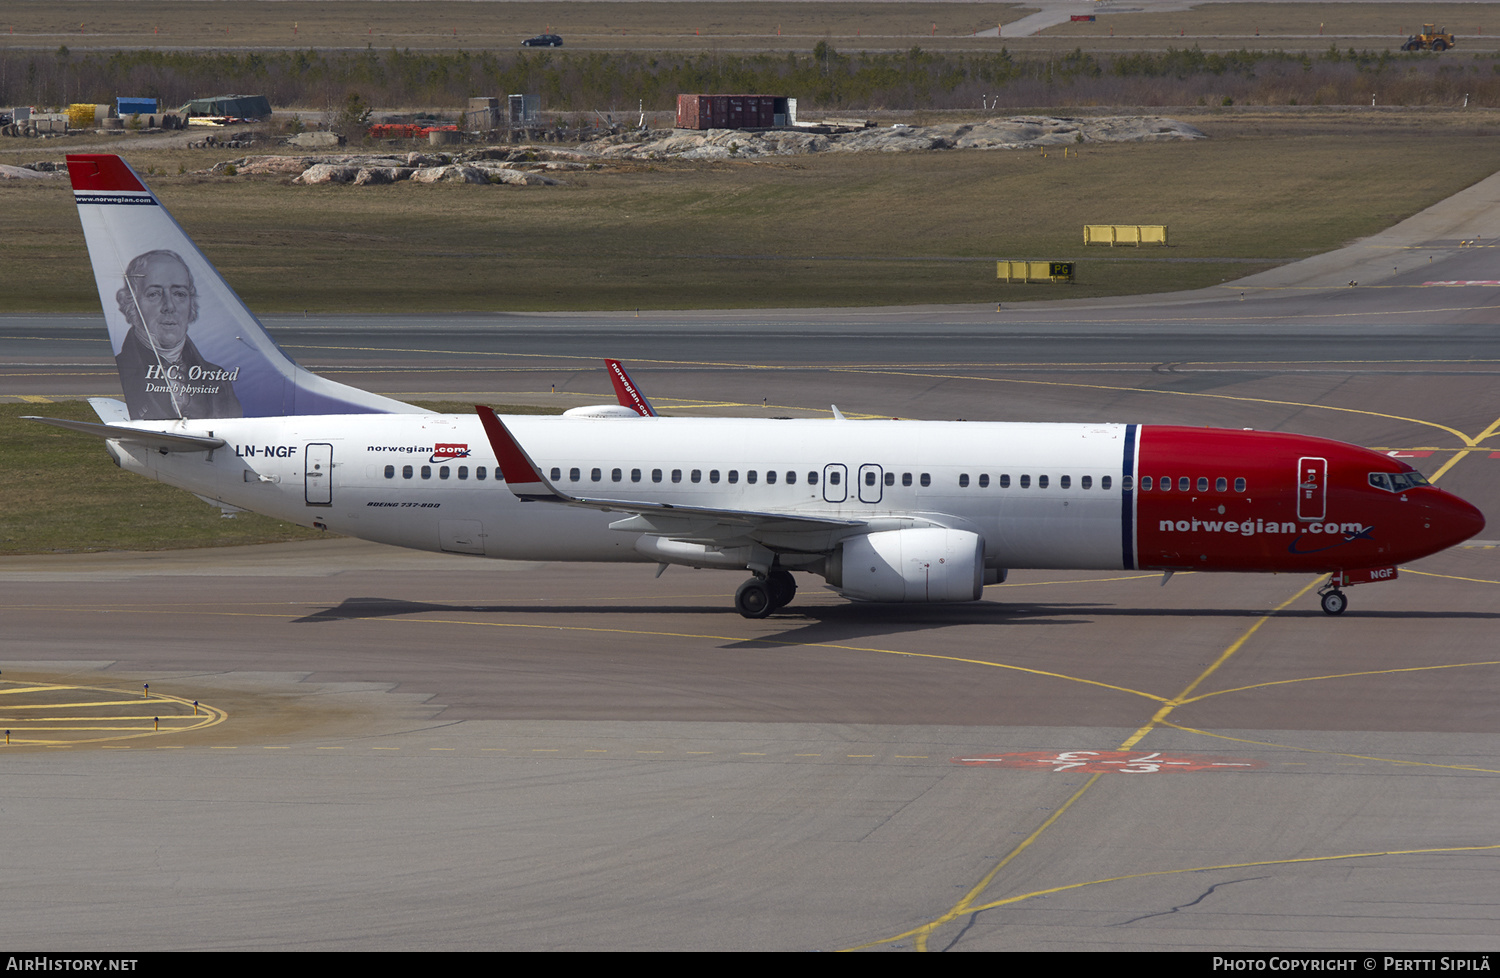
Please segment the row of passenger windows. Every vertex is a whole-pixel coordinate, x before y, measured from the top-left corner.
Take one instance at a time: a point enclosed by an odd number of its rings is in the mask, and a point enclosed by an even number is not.
[[[445,465],[436,467],[437,477],[441,480],[448,480],[453,473],[453,467]],[[466,466],[456,466],[456,475],[458,480],[462,481],[470,479],[470,468]],[[417,474],[412,465],[406,465],[401,467],[401,479],[412,479]],[[433,478],[434,466],[424,465],[420,467],[420,478],[426,480]],[[475,480],[484,481],[487,477],[487,466],[478,466],[473,470]],[[385,465],[384,476],[387,480],[396,478],[397,470],[395,465]],[[496,477],[500,475],[497,470]]]
[[[705,474],[702,469],[672,469],[669,474],[663,469],[653,469],[650,473],[651,483],[680,483],[685,480],[695,484],[703,482]],[[748,470],[742,474],[746,484],[757,484],[763,476],[766,484],[797,484],[799,476],[798,471]],[[1051,481],[1049,475],[1038,475],[1020,474],[1014,483],[1025,490],[1034,487],[1041,489],[1049,488]],[[717,484],[722,480],[732,485],[740,483],[742,472],[732,469],[722,472],[717,469],[709,469],[706,474],[708,484]],[[900,473],[900,483],[904,488],[916,484],[926,488],[932,485],[931,473]],[[584,469],[574,467],[567,470],[567,479],[571,482],[584,482]],[[588,482],[605,482],[605,471],[601,468],[591,468],[588,472]],[[608,482],[622,482],[626,480],[625,470],[613,467],[608,474]],[[1011,474],[999,474],[994,482],[1000,488],[1010,488],[1013,483]],[[1084,475],[1078,479],[1079,489],[1090,490],[1095,486],[1094,476]],[[629,470],[628,481],[640,484],[645,476],[642,468]],[[803,477],[807,485],[818,485],[820,472],[811,469]],[[868,470],[863,473],[864,485],[874,487],[877,483],[877,472]],[[1058,488],[1065,489],[1073,488],[1073,476],[1063,475],[1057,478]],[[886,471],[883,475],[883,484],[888,487],[896,486],[897,473]],[[833,485],[841,484],[842,472],[835,470],[827,473],[827,481]],[[1112,489],[1112,476],[1105,475],[1098,478],[1099,489],[1106,490]],[[988,473],[978,475],[976,482],[979,488],[988,488],[992,483]],[[555,482],[563,480],[563,469],[554,466],[550,471],[550,479]],[[971,486],[971,475],[964,473],[956,479],[960,488]]]
[[[1048,475],[1020,474],[1014,483],[1022,489],[1048,489],[1052,483]],[[1173,491],[1173,477],[1141,476],[1141,491]],[[767,470],[763,473],[765,483],[795,485],[798,481],[798,471]],[[470,479],[470,466],[436,466],[437,479],[446,481],[454,474],[459,482]],[[400,478],[430,480],[434,473],[434,466],[401,466]],[[663,469],[651,469],[650,482],[660,483],[667,479],[674,484],[683,482],[684,470],[672,469],[669,478]],[[1400,479],[1404,490],[1407,477],[1372,474],[1369,481],[1383,489]],[[1187,492],[1193,489],[1194,479],[1183,476],[1176,479],[1176,491]],[[704,470],[692,469],[687,471],[687,481],[694,484],[703,482]],[[728,484],[738,484],[742,475],[739,470],[730,469],[722,475]],[[1078,478],[1078,488],[1088,491],[1094,487],[1094,476],[1084,475]],[[1003,489],[1012,488],[1012,475],[1000,473],[994,483]],[[758,469],[744,472],[745,484],[756,484],[762,476]],[[568,481],[583,482],[583,470],[574,466],[568,470]],[[1072,475],[1060,475],[1057,480],[1058,489],[1073,488]],[[488,479],[487,466],[473,468],[473,478],[479,482]],[[1216,492],[1228,492],[1228,478],[1218,477],[1213,484]],[[604,469],[590,468],[589,481],[604,482]],[[976,479],[978,488],[989,488],[992,476],[982,472]],[[609,473],[610,482],[625,481],[624,469],[614,468]],[[634,468],[629,471],[629,482],[636,483],[643,481],[643,469]],[[1099,489],[1108,491],[1112,488],[1112,476],[1105,475],[1098,478]],[[707,473],[708,484],[721,482],[721,470],[711,468]],[[1209,492],[1209,478],[1197,477],[1196,490],[1201,493]],[[877,473],[872,470],[863,472],[865,485],[876,486]],[[811,469],[804,476],[807,485],[818,485],[819,473]],[[1248,487],[1243,477],[1234,479],[1234,493],[1244,493]],[[915,480],[923,488],[932,484],[930,473],[920,473]],[[896,472],[884,472],[883,483],[889,488],[896,484]],[[901,473],[900,482],[903,487],[913,486],[913,473]],[[549,478],[555,482],[563,480],[562,468],[552,467]],[[958,486],[965,489],[971,485],[970,474],[958,475]],[[842,474],[836,470],[828,473],[829,484],[839,485]],[[385,465],[385,479],[396,479],[396,465]],[[1121,489],[1131,490],[1132,479],[1128,475],[1122,479]]]
[[[704,474],[702,469],[691,469],[688,474],[688,481],[692,483],[702,483]],[[737,484],[742,476],[739,470],[730,469],[724,475],[728,484]],[[568,480],[572,482],[584,481],[582,469],[574,467],[568,470]],[[769,470],[764,473],[765,484],[776,484],[782,476],[777,471]],[[589,472],[589,481],[596,482],[604,481],[604,471],[600,468],[591,468]],[[622,482],[625,478],[624,469],[612,468],[609,474],[609,481]],[[761,476],[757,470],[750,470],[744,473],[744,479],[747,484],[756,484]],[[650,482],[659,483],[664,482],[665,474],[663,469],[652,469],[650,475]],[[716,484],[721,481],[721,470],[712,469],[707,472],[707,482]],[[784,474],[785,485],[797,484],[798,472],[788,469]],[[684,474],[682,469],[672,469],[670,475],[670,483],[682,483]],[[630,470],[629,481],[638,484],[643,478],[643,470],[636,468]],[[818,485],[819,472],[810,470],[805,477],[808,485]],[[554,482],[562,481],[562,468],[552,467],[549,478]],[[840,480],[839,474],[835,472],[829,475],[830,484],[838,484]],[[930,481],[928,476],[924,473],[922,485],[928,485]],[[907,473],[905,484],[910,485],[911,476]]]
[[[1195,481],[1190,477],[1182,476],[1176,478],[1176,490],[1182,492],[1192,491]],[[1158,491],[1165,492],[1173,491],[1173,478],[1164,476],[1154,481]],[[1196,477],[1196,491],[1200,493],[1208,493],[1210,481],[1208,477]],[[1218,476],[1214,481],[1214,492],[1228,492],[1228,478]],[[1153,476],[1142,476],[1140,480],[1141,491],[1153,491]],[[1234,493],[1245,493],[1247,486],[1246,478],[1241,477],[1234,480]]]

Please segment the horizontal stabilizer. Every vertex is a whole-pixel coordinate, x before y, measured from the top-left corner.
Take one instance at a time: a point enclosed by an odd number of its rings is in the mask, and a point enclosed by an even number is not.
[[[30,416],[23,416],[23,420],[31,420],[111,440],[143,445],[164,452],[199,452],[210,451],[225,445],[225,439],[211,436],[157,431],[114,425]]]

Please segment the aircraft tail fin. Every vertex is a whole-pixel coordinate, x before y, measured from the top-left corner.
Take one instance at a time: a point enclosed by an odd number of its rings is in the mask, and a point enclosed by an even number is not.
[[[419,411],[411,405],[322,378],[298,366],[285,354],[203,254],[123,159],[112,154],[67,155],[67,163],[130,418],[151,420],[368,413],[399,413]]]
[[[607,359],[606,364],[619,404],[634,411],[642,417],[656,417],[657,413],[641,391],[633,382],[618,360]]]

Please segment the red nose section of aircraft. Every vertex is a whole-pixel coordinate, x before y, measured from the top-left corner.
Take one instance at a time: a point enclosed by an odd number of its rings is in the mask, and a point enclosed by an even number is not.
[[[1486,525],[1482,514],[1468,502],[1430,485],[1406,463],[1359,447],[1318,438],[1280,433],[1142,426],[1135,492],[1139,568],[1330,572],[1344,569],[1387,566],[1425,557],[1474,536]]]
[[[1486,526],[1485,517],[1476,507],[1456,495],[1430,487],[1424,493],[1423,501],[1429,512],[1434,545],[1433,552],[1456,545],[1479,534]]]

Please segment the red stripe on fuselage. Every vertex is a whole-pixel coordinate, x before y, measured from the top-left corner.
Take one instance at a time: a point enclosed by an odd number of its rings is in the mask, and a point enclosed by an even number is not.
[[[1314,437],[1279,433],[1142,425],[1138,453],[1136,500],[1137,564],[1142,569],[1190,569],[1232,571],[1324,571],[1392,565],[1426,556],[1470,537],[1484,527],[1483,517],[1468,503],[1432,486],[1420,486],[1396,494],[1370,485],[1369,474],[1414,471],[1400,461],[1360,447]],[[1235,491],[1238,479],[1244,479],[1243,491]]]

